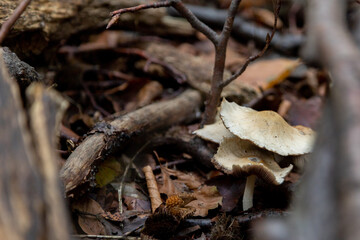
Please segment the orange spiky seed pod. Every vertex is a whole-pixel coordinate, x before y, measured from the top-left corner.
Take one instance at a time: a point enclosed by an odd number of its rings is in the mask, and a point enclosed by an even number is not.
[[[184,202],[182,198],[181,198],[177,195],[172,195],[171,197],[170,195],[166,201],[166,207],[169,208],[176,207],[176,206],[180,207],[184,205]]]

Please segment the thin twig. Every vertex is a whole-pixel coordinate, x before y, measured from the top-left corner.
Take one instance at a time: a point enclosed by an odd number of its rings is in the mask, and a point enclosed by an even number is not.
[[[111,16],[118,15],[120,15],[124,13],[131,12],[133,13],[144,9],[154,8],[169,7],[172,5],[172,1],[165,1],[163,2],[159,2],[148,4],[144,4],[133,7],[126,8],[117,10],[110,13]]]
[[[169,1],[158,2],[156,3],[144,4],[133,7],[121,9],[111,12],[112,17],[107,26],[106,29],[108,29],[119,20],[121,14],[129,12],[136,12],[145,9],[153,8],[170,7],[174,7],[179,13],[181,15],[186,18],[193,28],[199,31],[209,38],[213,43],[215,45],[217,45],[219,37],[216,32],[197,18],[180,0],[167,0]]]
[[[148,141],[138,150],[128,163],[126,167],[121,180],[120,185],[118,189],[118,193],[119,209],[119,213],[121,214],[123,213],[122,202],[122,198],[124,186],[125,179],[130,168],[130,167],[133,163],[137,156],[147,147],[150,142],[151,141]]]
[[[177,70],[177,69],[170,65],[165,62],[158,59],[150,56],[144,51],[139,49],[133,48],[118,48],[114,50],[116,51],[116,52],[130,55],[131,54],[139,56],[147,60],[143,70],[146,72],[148,71],[148,66],[152,63],[157,64],[165,68],[166,72],[173,77],[180,84],[186,82],[187,78],[185,74]]]
[[[82,85],[85,91],[85,92],[88,96],[90,100],[90,101],[95,109],[99,111],[105,116],[109,116],[111,114],[108,112],[100,106],[97,103],[93,95],[87,86],[86,83],[82,82],[81,83]]]
[[[267,33],[266,39],[266,43],[262,51],[255,55],[248,58],[244,64],[241,69],[240,69],[234,74],[230,77],[221,83],[220,87],[224,87],[226,86],[242,74],[246,69],[250,63],[254,61],[260,57],[264,55],[264,54],[268,48],[275,34],[277,28],[276,28],[280,10],[281,6],[281,0],[277,0],[276,3],[274,14],[275,20],[274,18],[274,23],[272,31],[270,35],[268,34]]]
[[[177,165],[182,164],[189,162],[188,160],[180,159],[178,160],[177,160],[170,162],[166,163],[166,166],[169,167]],[[158,165],[153,168],[152,169],[153,171],[161,169],[162,166],[160,165]]]
[[[112,17],[107,26],[106,29],[108,29],[119,20],[120,15],[124,13],[131,12],[133,13],[144,9],[154,8],[169,7],[172,5],[172,1],[163,1],[165,2],[160,2],[149,4],[144,4],[133,7],[121,9],[111,12],[110,14]]]
[[[23,0],[19,5],[14,11],[12,15],[10,16],[8,20],[3,23],[1,28],[0,31],[0,46],[6,37],[12,27],[21,15],[25,10],[28,5],[30,4],[31,0]]]
[[[236,13],[241,0],[232,0],[229,8],[227,18],[219,38],[218,44],[215,45],[215,60],[214,64],[213,75],[211,83],[211,89],[208,95],[205,108],[204,116],[200,125],[201,127],[205,124],[213,123],[220,100],[223,88],[220,84],[223,82],[223,78],[225,66],[226,52],[228,42],[233,25]]]
[[[192,27],[205,35],[215,46],[218,45],[219,39],[219,35],[213,30],[208,26],[200,20],[180,1],[173,1],[173,5],[172,6],[190,23]]]
[[[226,48],[227,44],[233,25],[236,13],[237,13],[238,7],[241,1],[242,0],[233,0],[231,3],[231,4],[228,11],[228,15],[225,23],[222,30],[220,37],[220,42],[224,42]],[[225,53],[226,51],[226,49],[224,49]]]
[[[257,219],[271,217],[284,217],[289,216],[289,212],[284,211],[279,209],[268,209],[264,210],[255,212],[250,212],[246,214],[243,214],[239,216],[236,216],[235,219],[241,224],[250,222]]]
[[[87,238],[104,239],[120,239],[135,240],[139,240],[142,238],[138,237],[121,236],[102,235],[71,235],[75,238]]]

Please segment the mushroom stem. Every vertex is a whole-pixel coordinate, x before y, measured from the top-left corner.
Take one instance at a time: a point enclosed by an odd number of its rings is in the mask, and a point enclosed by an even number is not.
[[[256,175],[251,175],[247,177],[245,189],[243,197],[243,210],[245,211],[253,207],[253,196],[256,179]]]

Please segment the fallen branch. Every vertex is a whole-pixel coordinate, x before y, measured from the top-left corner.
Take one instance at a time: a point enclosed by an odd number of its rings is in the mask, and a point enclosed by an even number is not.
[[[198,110],[201,105],[202,101],[200,93],[194,90],[188,90],[183,93],[174,99],[152,104],[118,118],[109,123],[109,128],[112,129],[109,133],[97,132],[87,137],[75,150],[70,156],[61,170],[60,174],[65,186],[65,192],[68,193],[79,185],[88,181],[87,177],[95,160],[100,160],[111,151],[114,146],[120,147],[124,147],[130,138],[137,135],[141,135],[146,133],[175,125],[185,121],[191,121],[196,117]]]

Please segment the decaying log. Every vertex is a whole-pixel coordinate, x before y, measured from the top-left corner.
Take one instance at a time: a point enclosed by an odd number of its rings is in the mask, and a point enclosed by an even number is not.
[[[38,86],[33,88],[34,94],[30,93],[31,97],[30,131],[27,124],[28,120],[22,107],[18,86],[8,75],[3,58],[3,50],[0,48],[0,107],[1,111],[0,118],[0,155],[0,233],[3,239],[15,240],[28,239],[69,239],[69,221],[60,189],[60,182],[58,178],[57,159],[55,152],[55,132],[59,122],[59,118],[65,106],[63,101],[53,102],[52,94],[44,91],[44,88]],[[62,111],[56,111],[61,107]]]
[[[26,10],[14,26],[8,37],[4,42],[4,46],[9,46],[12,50],[18,54],[22,53],[28,56],[41,53],[47,46],[53,42],[57,43],[61,40],[67,40],[72,34],[84,31],[101,29],[105,30],[105,27],[110,17],[109,13],[114,10],[127,7],[133,6],[147,2],[146,0],[65,0],[33,0]],[[119,25],[123,28],[139,31],[148,32],[159,35],[177,35],[188,36],[192,35],[194,31],[188,22],[181,19],[168,16],[165,9],[152,9],[135,14],[126,14],[120,18]],[[0,3],[0,25],[9,17],[18,4],[18,1],[8,0],[2,0]]]
[[[118,147],[124,147],[131,137],[136,136],[178,124],[185,121],[190,121],[194,119],[199,112],[199,108],[202,103],[202,99],[200,93],[194,90],[187,90],[174,99],[151,104],[140,109],[120,117],[110,122],[108,127],[109,131],[105,132],[95,132],[87,137],[75,150],[69,157],[61,170],[60,174],[65,186],[65,192],[68,193],[82,183],[86,182],[94,161],[103,158],[111,148]]]
[[[307,12],[308,40],[303,52],[306,59],[322,65],[329,71],[333,84],[327,108],[320,131],[317,147],[301,188],[297,197],[291,239],[298,239],[315,240],[322,239],[333,240],[337,239],[352,240],[359,239],[360,235],[360,167],[360,150],[359,146],[360,140],[360,51],[351,35],[346,22],[346,4],[351,1],[335,0],[309,0]]]

